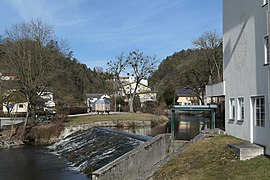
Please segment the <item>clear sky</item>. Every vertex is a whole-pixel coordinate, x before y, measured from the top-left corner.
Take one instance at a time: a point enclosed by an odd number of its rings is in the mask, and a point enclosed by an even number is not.
[[[218,34],[222,35],[222,0],[124,0],[0,0],[0,34],[4,34],[5,28],[10,28],[13,24],[30,21],[32,19],[40,19],[49,25],[53,25],[55,34],[57,38],[66,40],[69,44],[70,49],[74,52],[74,56],[81,62],[92,68],[96,66],[106,68],[106,63],[111,60],[115,60],[117,55],[123,52],[129,52],[135,50],[139,50],[150,56],[155,55],[161,61],[168,56],[183,49],[193,48],[192,41],[197,38],[204,32],[211,30],[216,30]]]

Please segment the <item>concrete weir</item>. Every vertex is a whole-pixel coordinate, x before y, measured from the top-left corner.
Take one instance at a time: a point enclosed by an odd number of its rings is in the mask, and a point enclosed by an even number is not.
[[[169,152],[171,144],[171,134],[161,134],[142,144],[138,147],[134,149],[117,159],[97,170],[92,173],[92,180],[115,179],[135,179],[148,170],[154,165],[161,160],[167,156],[171,152]]]

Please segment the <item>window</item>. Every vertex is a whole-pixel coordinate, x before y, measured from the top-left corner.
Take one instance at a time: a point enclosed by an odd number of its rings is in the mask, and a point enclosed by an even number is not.
[[[240,98],[238,98],[238,120],[239,120],[243,121],[244,119],[244,110],[245,112],[244,107],[244,98],[242,97]]]
[[[263,5],[264,7],[267,3],[267,0],[263,0]]]
[[[254,106],[254,116],[256,117],[254,117],[256,121],[256,126],[263,127],[265,126],[265,101],[264,97],[256,97],[254,103],[255,103]]]
[[[234,120],[235,118],[235,98],[230,98],[230,113],[229,111],[230,115],[230,117],[229,115],[230,119]]]
[[[264,38],[264,45],[265,59],[265,64],[269,64],[269,38],[270,37],[266,36]]]
[[[19,104],[19,108],[23,108],[23,104]]]

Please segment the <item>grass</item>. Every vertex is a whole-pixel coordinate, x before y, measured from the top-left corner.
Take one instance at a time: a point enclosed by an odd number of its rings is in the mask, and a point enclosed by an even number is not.
[[[67,121],[66,125],[77,125],[89,123],[96,122],[107,121],[120,120],[124,120],[128,121],[130,120],[145,121],[149,121],[157,119],[158,116],[152,114],[144,113],[125,113],[123,114],[119,114],[101,115],[88,115],[72,117],[68,117],[68,123]]]
[[[190,179],[194,180],[199,179],[205,179],[209,180],[213,179],[270,179],[270,159],[264,156],[260,156],[246,161],[242,161],[238,160],[234,154],[230,150],[226,144],[243,143],[244,141],[234,138],[230,136],[219,136],[206,139],[195,143],[189,146],[184,152],[180,154],[174,159],[170,161],[157,172],[154,175],[153,179]]]

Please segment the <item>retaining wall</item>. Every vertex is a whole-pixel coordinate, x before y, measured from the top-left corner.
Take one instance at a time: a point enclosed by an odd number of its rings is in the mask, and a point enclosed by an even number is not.
[[[142,174],[150,169],[155,164],[164,158],[169,154],[169,150],[171,145],[171,138],[170,134],[161,134],[148,141],[117,159],[97,170],[92,174],[92,180],[114,179],[114,180],[119,179],[136,179]]]

